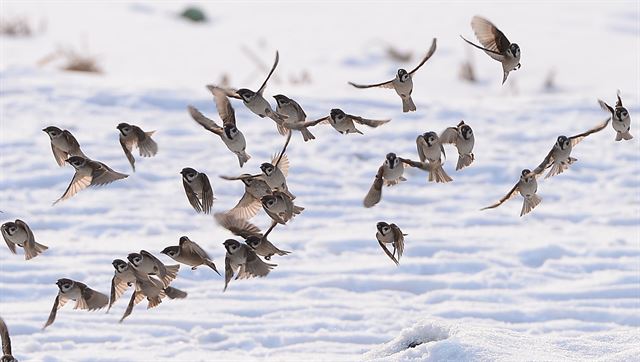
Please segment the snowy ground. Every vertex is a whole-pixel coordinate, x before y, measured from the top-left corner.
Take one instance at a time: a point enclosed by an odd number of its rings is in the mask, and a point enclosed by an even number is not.
[[[636,2],[520,4],[309,4],[281,3],[204,4],[213,21],[205,25],[189,24],[174,16],[185,4],[121,3],[113,4],[1,2],[3,16],[25,15],[43,31],[30,38],[0,38],[1,125],[0,146],[0,202],[3,222],[21,217],[33,228],[37,240],[51,249],[29,263],[0,246],[0,313],[11,330],[15,356],[22,361],[211,360],[552,360],[634,360],[640,355],[640,135],[639,118],[640,5]],[[279,266],[265,279],[234,281],[223,295],[223,279],[207,270],[182,270],[174,285],[190,293],[186,300],[167,301],[152,311],[139,306],[124,324],[118,324],[129,293],[107,314],[61,309],[54,325],[41,332],[57,291],[54,281],[68,276],[106,293],[113,273],[111,260],[143,248],[156,253],[186,235],[206,248],[221,268],[224,263],[223,241],[230,236],[208,216],[195,214],[186,200],[178,172],[187,165],[209,173],[216,195],[215,212],[230,209],[242,194],[242,185],[216,177],[254,171],[283,145],[272,122],[252,115],[241,103],[234,103],[239,125],[249,140],[248,152],[254,157],[242,170],[220,141],[196,125],[187,115],[186,104],[193,104],[212,117],[216,109],[205,87],[227,73],[233,86],[257,88],[264,77],[242,50],[247,46],[269,65],[277,48],[282,59],[266,95],[282,93],[300,101],[310,118],[325,116],[333,107],[372,118],[393,118],[392,122],[363,135],[342,136],[325,124],[312,129],[317,139],[306,144],[296,134],[288,151],[292,166],[288,183],[306,211],[287,226],[275,229],[272,240],[292,255],[273,259]],[[476,137],[476,163],[461,172],[454,172],[455,149],[449,148],[446,168],[455,181],[446,185],[426,184],[424,173],[410,171],[405,184],[385,190],[382,203],[367,210],[360,203],[387,151],[415,159],[415,135],[456,124],[461,118],[473,127]],[[86,190],[54,207],[49,205],[63,193],[74,171],[56,167],[43,127],[54,124],[72,131],[90,156],[126,173],[131,171],[117,140],[116,125],[123,120],[157,132],[158,157],[138,160],[135,175],[101,189]],[[615,143],[611,127],[585,140],[572,153],[579,160],[567,173],[540,183],[541,206],[520,219],[520,197],[495,210],[478,211],[504,195],[514,184],[522,168],[535,168],[560,134],[575,135],[606,119],[595,99],[613,102],[618,87],[632,116],[633,141]],[[522,49],[522,66],[503,87],[499,65],[478,51],[471,51],[480,81],[475,86],[459,82],[456,72],[470,50],[457,35],[474,38],[468,22],[475,13],[489,17]],[[401,114],[399,98],[389,89],[354,90],[346,81],[366,83],[390,79],[399,65],[384,56],[384,41],[416,54],[405,67],[411,69],[435,36],[439,39],[436,54],[414,78],[417,113]],[[72,74],[58,70],[55,63],[40,68],[35,63],[59,46],[84,47],[100,57],[104,75]],[[400,268],[393,266],[375,242],[375,223],[382,220],[395,222],[409,235]],[[555,69],[558,89],[552,94],[541,90],[549,69]],[[288,79],[308,70],[313,83],[294,86]],[[251,221],[266,229],[269,221],[263,213]]]

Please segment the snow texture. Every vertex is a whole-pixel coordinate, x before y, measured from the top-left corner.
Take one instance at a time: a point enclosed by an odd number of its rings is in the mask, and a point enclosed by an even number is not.
[[[27,16],[37,31],[31,38],[0,37],[0,196],[1,222],[22,218],[49,250],[29,262],[0,246],[0,313],[10,328],[15,356],[22,361],[392,360],[475,361],[532,360],[637,360],[640,353],[640,109],[639,104],[640,12],[638,2],[536,3],[292,3],[203,3],[210,22],[191,24],[176,16],[188,3],[150,2],[1,2],[2,16]],[[272,120],[258,118],[237,101],[232,101],[252,159],[242,169],[221,141],[191,120],[185,108],[190,103],[216,120],[215,106],[204,84],[217,83],[225,73],[233,86],[257,89],[265,74],[244,52],[246,47],[268,66],[279,49],[281,62],[264,94],[270,102],[280,92],[299,101],[311,120],[328,115],[331,107],[375,119],[393,118],[391,122],[375,129],[360,126],[365,135],[341,135],[326,124],[310,129],[318,139],[305,143],[294,133],[288,152],[291,163],[288,185],[305,211],[284,227],[277,227],[269,239],[291,255],[271,258],[278,266],[265,278],[233,281],[223,294],[223,279],[208,269],[182,267],[173,285],[190,293],[184,300],[166,300],[154,310],[139,306],[119,325],[130,291],[107,314],[62,308],[53,326],[41,331],[57,292],[56,279],[68,276],[107,294],[113,271],[111,261],[144,248],[156,254],[186,234],[210,253],[219,269],[224,269],[224,240],[233,236],[216,224],[211,216],[195,213],[186,200],[178,171],[188,166],[208,173],[216,195],[214,212],[229,210],[242,195],[243,185],[217,177],[255,171],[283,146]],[[474,129],[476,159],[470,167],[455,172],[456,150],[448,145],[445,168],[455,181],[447,184],[426,183],[426,172],[408,170],[406,183],[385,189],[381,203],[369,210],[361,202],[387,152],[416,159],[415,137],[429,130],[439,132],[463,119]],[[520,218],[520,196],[494,210],[478,211],[502,197],[518,179],[521,169],[537,167],[560,134],[575,135],[606,119],[596,99],[614,103],[617,88],[631,114],[633,141],[615,142],[612,127],[585,139],[571,154],[579,160],[560,176],[540,181],[538,191],[543,201],[532,213]],[[71,166],[57,167],[43,128],[53,124],[75,134],[85,153],[130,177],[98,189],[88,189],[52,207],[74,174]],[[459,35],[474,39],[469,20],[477,13],[490,19],[522,48],[522,68],[513,72],[503,87],[500,64],[460,40]],[[400,65],[410,70],[435,38],[439,39],[436,54],[414,77],[417,112],[402,114],[400,98],[389,89],[354,89],[346,81],[365,83],[391,79]],[[116,127],[122,121],[155,131],[160,153],[154,158],[138,158],[134,175],[120,147]],[[36,63],[59,46],[72,46],[97,55],[103,75],[63,72],[55,62],[41,67]],[[403,258],[397,268],[383,253],[375,239],[377,221],[395,222],[408,234]],[[479,83],[466,84],[457,78],[458,67],[470,54]],[[386,43],[414,53],[411,61],[402,64],[384,55]],[[556,71],[555,91],[542,90],[550,70]],[[307,70],[313,82],[295,85],[289,80]],[[251,221],[266,230],[269,219],[262,213]]]

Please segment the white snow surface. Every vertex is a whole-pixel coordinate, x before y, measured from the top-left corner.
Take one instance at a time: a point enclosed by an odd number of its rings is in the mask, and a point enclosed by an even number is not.
[[[249,2],[200,4],[212,20],[205,24],[189,24],[175,15],[190,3],[148,2],[1,2],[2,16],[25,16],[40,30],[31,38],[0,37],[0,205],[2,222],[21,218],[50,249],[30,262],[0,246],[0,313],[10,328],[15,356],[22,361],[390,360],[480,360],[587,360],[630,361],[640,357],[640,80],[640,6],[637,1],[571,3],[439,2],[339,3]],[[281,62],[264,95],[283,93],[299,101],[311,119],[326,116],[332,107],[370,118],[392,118],[392,122],[376,129],[361,127],[365,135],[341,135],[325,124],[311,129],[318,139],[306,143],[295,133],[288,150],[291,166],[288,184],[306,210],[284,227],[276,228],[270,240],[293,254],[271,259],[279,265],[264,279],[234,280],[223,294],[223,278],[202,267],[195,271],[183,266],[173,285],[190,293],[185,300],[167,300],[151,311],[140,305],[119,325],[130,291],[108,313],[79,311],[65,305],[52,326],[41,331],[57,292],[56,279],[69,276],[107,294],[113,272],[111,261],[144,248],[157,254],[185,234],[203,246],[224,270],[224,240],[233,236],[216,224],[211,216],[196,214],[186,200],[179,172],[185,166],[207,172],[215,189],[215,212],[231,209],[243,193],[242,184],[217,177],[255,171],[283,146],[272,121],[258,118],[234,100],[238,125],[249,141],[250,162],[242,169],[219,139],[192,122],[185,108],[191,103],[216,120],[215,106],[204,84],[216,83],[225,72],[234,87],[258,88],[265,74],[244,54],[246,46],[269,66],[277,48]],[[361,203],[386,152],[416,159],[415,138],[419,134],[457,124],[462,119],[475,129],[475,162],[467,169],[455,172],[456,149],[447,146],[446,170],[455,180],[447,184],[426,183],[426,174],[413,169],[405,174],[409,181],[384,191],[382,203],[368,210]],[[597,105],[597,97],[613,104],[617,88],[631,114],[633,141],[615,142],[612,127],[585,139],[571,154],[579,160],[567,172],[538,184],[543,202],[530,214],[520,218],[520,196],[493,210],[478,211],[499,199],[514,185],[522,168],[535,168],[559,136],[581,133],[608,117]],[[74,172],[70,166],[58,168],[43,129],[50,124],[71,130],[87,155],[131,176],[102,188],[86,190],[54,207],[50,204],[63,193]],[[461,41],[459,34],[475,41],[469,22],[476,13],[488,17],[522,48],[522,68],[512,73],[503,87],[500,64]],[[402,114],[400,100],[391,89],[352,89],[346,81],[366,83],[391,79],[399,65],[411,69],[435,37],[439,40],[436,54],[414,77],[417,112]],[[156,132],[160,151],[155,158],[136,157],[137,173],[132,173],[118,142],[117,123],[128,122]],[[36,63],[59,46],[85,47],[98,56],[104,75],[62,72],[55,63],[40,68]],[[399,268],[383,254],[375,238],[377,221],[396,222],[408,236]],[[480,82],[469,84],[457,80],[459,64],[471,53]],[[384,56],[385,41],[415,54],[410,63],[400,64]],[[555,69],[557,90],[545,93],[541,87],[550,69]],[[294,85],[288,79],[307,69],[313,83]],[[263,212],[251,221],[265,229],[270,223]]]

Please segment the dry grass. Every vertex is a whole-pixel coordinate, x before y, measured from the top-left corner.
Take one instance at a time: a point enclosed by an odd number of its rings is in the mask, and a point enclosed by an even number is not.
[[[12,18],[5,18],[0,20],[0,34],[4,36],[15,37],[28,37],[33,35],[32,27],[28,20],[24,17],[14,17]]]
[[[61,60],[61,64],[60,69],[67,71],[82,72],[100,74],[104,73],[99,64],[98,57],[90,54],[86,51],[82,52],[77,51],[71,48],[59,48],[59,49],[48,55],[38,62],[38,66],[43,66],[57,60]]]

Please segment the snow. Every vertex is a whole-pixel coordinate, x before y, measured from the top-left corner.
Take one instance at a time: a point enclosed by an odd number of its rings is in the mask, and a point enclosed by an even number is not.
[[[14,353],[20,361],[211,360],[593,360],[622,361],[638,359],[640,340],[640,161],[639,103],[640,7],[637,2],[512,4],[502,3],[203,3],[212,22],[192,25],[175,16],[189,3],[74,3],[1,2],[3,16],[26,15],[41,31],[29,38],[0,37],[0,206],[3,222],[19,218],[31,225],[37,240],[51,248],[30,262],[0,246],[0,313],[11,331]],[[361,127],[365,135],[341,135],[325,124],[311,129],[318,139],[306,143],[295,133],[288,150],[291,166],[288,185],[305,211],[284,227],[276,227],[270,241],[293,254],[271,259],[278,265],[266,279],[234,280],[223,295],[223,279],[204,267],[195,271],[183,266],[173,285],[190,293],[186,300],[167,300],[151,311],[139,305],[123,324],[118,323],[130,291],[108,313],[60,309],[55,324],[41,331],[57,292],[56,279],[69,276],[107,294],[113,271],[111,261],[143,248],[157,254],[185,234],[208,250],[219,268],[224,264],[223,240],[232,237],[208,216],[196,214],[186,200],[179,173],[184,166],[207,172],[216,193],[215,212],[230,209],[242,195],[243,185],[217,177],[254,171],[284,143],[271,120],[258,118],[233,100],[239,127],[248,139],[252,158],[242,170],[222,142],[191,121],[185,107],[190,103],[211,117],[216,109],[204,84],[217,83],[225,72],[234,86],[257,88],[264,75],[243,52],[245,46],[269,66],[277,48],[281,61],[266,91],[268,98],[281,92],[299,101],[311,119],[327,116],[331,107],[375,119],[392,118],[391,122],[376,129]],[[474,129],[476,161],[469,168],[455,172],[456,151],[447,145],[446,169],[455,181],[448,184],[427,184],[425,172],[408,170],[406,183],[384,190],[382,203],[368,210],[361,203],[386,152],[416,159],[415,136],[455,125],[462,119]],[[542,205],[520,219],[521,198],[515,198],[494,210],[478,211],[502,197],[515,183],[521,170],[539,164],[559,134],[580,134],[606,118],[595,99],[613,102],[618,88],[632,117],[633,141],[615,142],[611,127],[582,141],[571,154],[579,160],[561,175],[539,182]],[[132,176],[99,189],[88,189],[52,208],[74,174],[70,167],[58,168],[42,128],[52,124],[71,130],[86,154]],[[390,89],[352,89],[346,81],[367,83],[391,79],[399,65],[384,56],[385,41],[415,53],[407,68],[411,68],[436,36],[438,51],[414,77],[416,113],[402,114],[400,100]],[[474,39],[468,22],[475,13],[488,17],[522,48],[522,68],[512,73],[504,87],[499,64],[465,44],[458,35]],[[117,141],[120,121],[154,131],[160,150],[156,158],[138,158],[134,175]],[[103,76],[60,72],[57,62],[39,68],[36,63],[59,46],[85,47],[99,58]],[[382,220],[397,223],[408,236],[399,268],[386,258],[375,239],[375,224]],[[470,52],[480,83],[472,85],[457,80],[458,67]],[[557,72],[557,91],[544,93],[541,85],[551,68]],[[312,84],[292,84],[288,79],[308,70]],[[251,221],[266,230],[269,219],[262,213]]]

